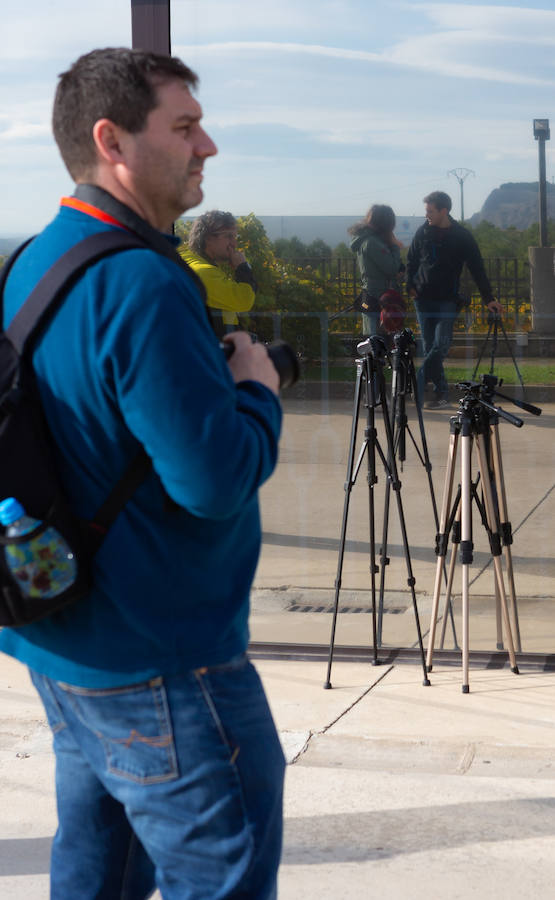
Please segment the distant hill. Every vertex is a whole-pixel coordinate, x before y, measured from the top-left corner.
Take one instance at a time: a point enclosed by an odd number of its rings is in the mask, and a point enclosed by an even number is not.
[[[491,192],[487,198],[480,212],[475,214],[469,219],[469,223],[474,226],[485,220],[500,228],[505,228],[513,226],[520,230],[525,230],[531,225],[538,222],[539,216],[539,186],[537,181],[529,183],[506,183]],[[547,212],[548,219],[555,219],[555,185],[548,182],[546,186]]]

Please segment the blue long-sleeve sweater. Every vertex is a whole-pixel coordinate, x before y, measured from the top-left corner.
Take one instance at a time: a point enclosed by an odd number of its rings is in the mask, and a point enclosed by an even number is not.
[[[149,249],[123,251],[93,264],[73,288],[35,350],[33,360],[48,422],[57,446],[62,478],[75,513],[89,520],[136,453],[140,442],[153,460],[153,470],[113,524],[94,560],[94,587],[89,596],[58,614],[28,626],[0,631],[0,649],[52,678],[85,687],[109,687],[222,662],[245,649],[248,638],[248,596],[259,554],[260,530],[257,490],[275,467],[281,415],[279,400],[261,384],[248,381],[235,386],[195,284],[177,264]],[[5,325],[47,268],[70,246],[95,231],[111,227],[78,210],[62,207],[56,218],[27,248],[12,268],[5,291]],[[166,492],[179,507],[168,510]]]

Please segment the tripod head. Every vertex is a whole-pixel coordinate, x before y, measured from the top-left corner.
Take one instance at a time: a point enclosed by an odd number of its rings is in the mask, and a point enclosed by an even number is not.
[[[500,313],[494,310],[489,310],[488,308],[487,323],[489,325],[497,325],[502,322],[502,317]]]
[[[397,332],[393,335],[393,341],[394,349],[399,351],[403,354],[408,354],[411,349],[416,346],[416,340],[411,329],[407,328]]]
[[[481,374],[479,382],[460,382],[456,386],[464,391],[464,395],[459,401],[459,408],[461,412],[472,413],[478,416],[480,408],[485,409],[517,427],[522,427],[524,421],[499,407],[494,404],[494,398],[498,396],[511,402],[516,406],[538,416],[542,413],[541,409],[523,401],[519,401],[497,391],[495,387],[502,385],[502,380],[492,374]]]
[[[387,346],[383,338],[379,335],[372,335],[365,340],[357,344],[357,352],[359,356],[365,358],[372,357],[374,362],[382,365],[387,361],[388,355],[388,351]]]

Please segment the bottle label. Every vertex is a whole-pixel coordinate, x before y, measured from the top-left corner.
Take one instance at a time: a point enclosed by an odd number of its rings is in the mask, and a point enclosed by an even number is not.
[[[40,534],[26,543],[10,544],[5,545],[5,558],[12,574],[23,593],[30,598],[53,597],[64,592],[76,579],[76,562],[70,549],[53,528],[47,528]]]

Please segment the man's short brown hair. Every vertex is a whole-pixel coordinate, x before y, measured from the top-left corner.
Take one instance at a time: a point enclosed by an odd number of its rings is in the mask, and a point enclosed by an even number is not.
[[[82,56],[65,72],[61,74],[55,97],[52,120],[54,137],[68,171],[75,181],[88,176],[96,165],[96,150],[93,138],[93,128],[98,119],[107,118],[130,133],[138,133],[145,127],[148,114],[158,105],[157,88],[168,81],[179,80],[194,88],[198,81],[197,76],[178,57],[170,57],[128,48],[107,48],[92,51]]]
[[[423,202],[434,205],[439,210],[446,209],[450,213],[452,206],[452,202],[450,196],[444,192],[438,191],[432,192],[423,199]]]

